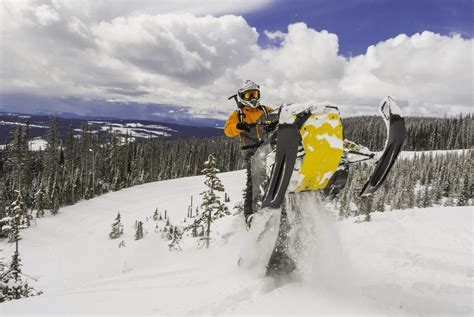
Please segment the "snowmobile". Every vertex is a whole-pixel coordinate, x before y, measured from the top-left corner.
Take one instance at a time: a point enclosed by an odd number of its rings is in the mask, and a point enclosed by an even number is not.
[[[252,180],[254,211],[268,208],[281,210],[279,231],[273,252],[267,266],[267,275],[277,275],[294,270],[295,264],[287,254],[287,236],[291,226],[288,220],[288,213],[292,213],[291,200],[300,193],[311,191],[318,192],[326,197],[334,198],[346,184],[349,165],[357,162],[368,161],[375,164],[375,169],[360,193],[360,197],[374,194],[383,183],[395,162],[405,140],[406,130],[404,119],[401,110],[392,98],[386,97],[380,104],[380,111],[387,128],[387,138],[383,152],[372,152],[366,147],[345,139],[343,128],[338,108],[332,104],[316,103],[283,104],[267,121],[255,124],[276,126],[273,132],[269,133],[267,140],[259,146],[252,158]]]

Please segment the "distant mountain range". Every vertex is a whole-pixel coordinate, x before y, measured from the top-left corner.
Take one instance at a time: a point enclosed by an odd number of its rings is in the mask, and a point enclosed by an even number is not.
[[[46,136],[52,117],[57,117],[60,133],[65,134],[71,126],[75,134],[80,134],[84,122],[88,122],[90,130],[94,133],[106,134],[112,131],[123,137],[128,136],[135,139],[152,137],[171,138],[198,138],[222,135],[223,131],[222,128],[218,128],[201,126],[193,126],[185,124],[181,124],[143,120],[111,118],[82,116],[63,113],[54,116],[42,115],[36,115],[13,112],[0,112],[0,144],[5,144],[11,130],[11,126],[15,124],[20,125],[24,125],[29,124],[29,132],[31,138],[41,138]]]
[[[105,119],[144,120],[152,122],[171,123],[182,125],[204,126],[211,127],[222,127],[229,113],[228,109],[222,111],[223,107],[208,107],[201,109],[184,106],[161,104],[142,104],[130,102],[123,102],[81,98],[73,97],[55,97],[20,94],[4,94],[0,93],[0,112],[22,113],[37,116],[57,116],[62,118],[75,119],[81,119],[96,118]],[[229,101],[223,99],[223,105]]]

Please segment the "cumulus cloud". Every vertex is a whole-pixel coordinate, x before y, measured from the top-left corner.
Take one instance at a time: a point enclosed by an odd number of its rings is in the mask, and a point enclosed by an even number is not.
[[[404,104],[406,112],[413,115],[436,115],[472,112],[473,58],[473,40],[467,40],[458,35],[444,36],[427,31],[409,36],[402,34],[369,47],[365,54],[350,58],[338,55],[338,37],[323,30],[319,32],[309,28],[303,23],[289,25],[287,33],[266,33],[270,39],[282,39],[281,43],[276,47],[260,50],[248,64],[240,68],[239,76],[244,77],[248,74],[262,82],[271,95],[271,101],[277,103],[288,100],[301,101],[314,99],[332,101],[347,106],[347,113],[365,113],[372,111],[383,96],[392,95]]]
[[[225,16],[218,18],[208,16],[197,18],[191,15],[163,15],[157,16],[142,15],[128,18],[117,18],[109,23],[103,22],[93,28],[92,32],[99,49],[109,55],[134,66],[144,73],[167,76],[192,86],[200,86],[211,83],[215,79],[221,77],[230,64],[236,66],[246,62],[251,56],[251,47],[256,45],[258,35],[256,31],[248,26],[243,18],[234,16]]]
[[[393,94],[402,99],[409,100],[413,106],[421,104],[464,106],[466,111],[472,104],[472,74],[473,53],[472,49],[473,41],[463,39],[459,35],[445,36],[426,31],[410,37],[404,34],[369,47],[366,54],[354,58],[349,61],[345,76],[340,85],[346,95],[360,98],[375,97],[380,95]],[[439,111],[439,106],[434,108]]]
[[[237,67],[250,59],[259,35],[242,17],[230,15],[218,17],[207,15],[200,17],[188,14],[167,14],[155,15],[143,14],[90,23],[76,16],[64,16],[55,23],[44,23],[28,17],[23,13],[45,9],[41,6],[15,7],[16,11],[10,10],[10,15],[24,16],[23,26],[11,32],[2,32],[2,37],[8,45],[2,47],[2,59],[11,62],[2,64],[1,88],[2,92],[29,93],[52,95],[70,95],[119,100],[130,100],[142,102],[206,105],[216,100],[216,91],[201,92],[200,88],[227,77],[229,66]]]
[[[283,100],[300,101],[311,99],[328,99],[334,96],[337,83],[341,80],[347,63],[345,59],[338,55],[338,39],[336,35],[323,31],[319,32],[309,28],[303,23],[289,25],[287,33],[271,34],[272,38],[276,36],[282,39],[280,45],[274,48],[260,49],[254,53],[253,59],[246,65],[238,69],[237,73],[241,78],[248,77],[254,78],[263,84],[268,91],[268,95],[275,96],[271,99],[275,102],[278,97]]]
[[[275,106],[283,101],[290,102],[312,100],[334,102],[346,107],[346,113],[372,113],[379,100],[387,94],[402,102],[408,114],[438,115],[472,111],[473,40],[462,39],[459,35],[443,36],[428,31],[410,36],[402,34],[369,47],[366,53],[355,57],[341,56],[338,51],[338,36],[329,32],[311,29],[304,23],[290,24],[286,32],[266,32],[260,34],[240,16],[219,14],[249,10],[265,5],[268,1],[246,2],[233,8],[230,1],[206,1],[198,6],[194,1],[120,1],[111,6],[109,1],[101,0],[92,1],[26,0],[22,1],[2,1],[1,6],[2,30],[0,93],[28,93],[58,96],[72,96],[126,101],[177,104],[193,106],[197,109],[231,109],[235,106],[225,98],[233,93],[241,81],[250,78],[262,84],[264,102]],[[258,47],[258,36],[266,36],[276,45],[266,48]]]

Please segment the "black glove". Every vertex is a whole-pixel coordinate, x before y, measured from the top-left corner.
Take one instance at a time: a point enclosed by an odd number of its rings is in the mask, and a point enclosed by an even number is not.
[[[237,123],[236,127],[238,128],[236,129],[242,130],[246,130],[244,131],[250,132],[250,128],[248,124],[249,123],[243,122],[239,122],[240,123]]]
[[[278,121],[274,121],[269,124],[265,126],[265,129],[267,132],[271,132],[275,130],[278,124]]]

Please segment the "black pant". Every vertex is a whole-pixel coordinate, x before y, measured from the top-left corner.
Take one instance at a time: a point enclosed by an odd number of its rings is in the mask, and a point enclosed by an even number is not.
[[[244,153],[244,157],[246,168],[246,174],[247,178],[246,183],[246,187],[244,193],[244,217],[246,218],[250,215],[254,213],[253,208],[253,197],[252,176],[251,159],[255,151],[251,151],[249,150]]]

